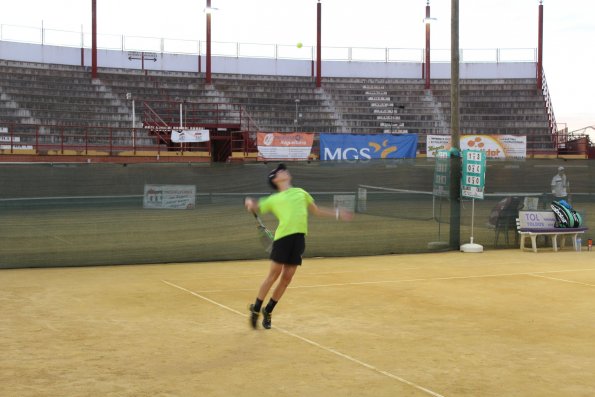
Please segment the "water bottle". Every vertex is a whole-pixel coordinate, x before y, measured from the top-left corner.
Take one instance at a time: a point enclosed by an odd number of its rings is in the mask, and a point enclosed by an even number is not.
[[[579,252],[581,251],[582,245],[582,239],[579,237],[577,237],[576,242],[576,251]]]

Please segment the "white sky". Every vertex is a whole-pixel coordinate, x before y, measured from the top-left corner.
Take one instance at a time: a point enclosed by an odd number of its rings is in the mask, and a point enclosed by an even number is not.
[[[591,0],[544,0],[544,67],[558,123],[566,123],[571,131],[595,124],[595,106],[592,98],[595,91],[595,79],[593,75],[595,32],[595,2]],[[322,0],[322,30],[323,46],[358,47],[423,48],[425,44],[425,32],[422,20],[425,16],[426,0]],[[219,42],[268,43],[293,45],[302,41],[305,47],[314,45],[316,40],[316,0],[212,0],[212,6],[220,9],[212,18],[212,40]],[[159,37],[205,41],[205,17],[203,11],[207,0],[97,0],[99,34]],[[460,49],[510,48],[537,48],[538,0],[460,0]],[[91,32],[91,0],[0,0],[0,24],[11,25],[41,26],[42,21],[46,28],[80,31]],[[432,26],[431,49],[448,49],[450,45],[450,0],[431,0],[431,14],[438,19]]]

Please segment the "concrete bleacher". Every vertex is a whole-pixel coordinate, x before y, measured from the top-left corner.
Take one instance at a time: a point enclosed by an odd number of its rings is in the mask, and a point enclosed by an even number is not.
[[[205,84],[203,74],[187,72],[144,71],[125,69],[99,69],[99,79],[92,80],[88,68],[72,66],[31,63],[0,60],[0,119],[2,123],[85,126],[95,126],[122,130],[124,136],[132,123],[132,104],[125,95],[130,92],[136,101],[137,127],[142,124],[142,101],[200,102],[222,104],[239,104],[245,109],[260,131],[290,132],[295,131],[353,133],[420,133],[420,149],[424,147],[426,134],[450,134],[450,80],[431,80],[431,90],[424,90],[424,80],[417,79],[323,78],[323,89],[316,89],[312,78],[302,77],[213,74],[213,85]],[[460,121],[461,133],[527,135],[528,150],[555,151],[543,95],[537,88],[534,79],[475,79],[460,81]]]

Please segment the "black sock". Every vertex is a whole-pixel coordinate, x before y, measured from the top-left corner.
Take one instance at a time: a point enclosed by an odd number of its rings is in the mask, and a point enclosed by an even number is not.
[[[263,301],[258,298],[256,298],[256,300],[253,306],[253,311],[258,312],[260,312]]]
[[[277,303],[277,301],[275,301],[271,298],[268,303],[265,309],[268,313],[272,313],[272,312],[274,308]]]

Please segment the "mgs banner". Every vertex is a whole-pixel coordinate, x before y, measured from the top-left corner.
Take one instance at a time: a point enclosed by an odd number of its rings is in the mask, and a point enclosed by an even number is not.
[[[258,160],[266,161],[271,160],[307,160],[310,156],[314,138],[314,133],[265,133],[259,132],[257,134]]]
[[[417,134],[394,135],[380,134],[364,134],[360,135],[350,134],[320,134],[320,152],[321,160],[356,160],[385,159],[410,158],[415,158],[418,138]]]

